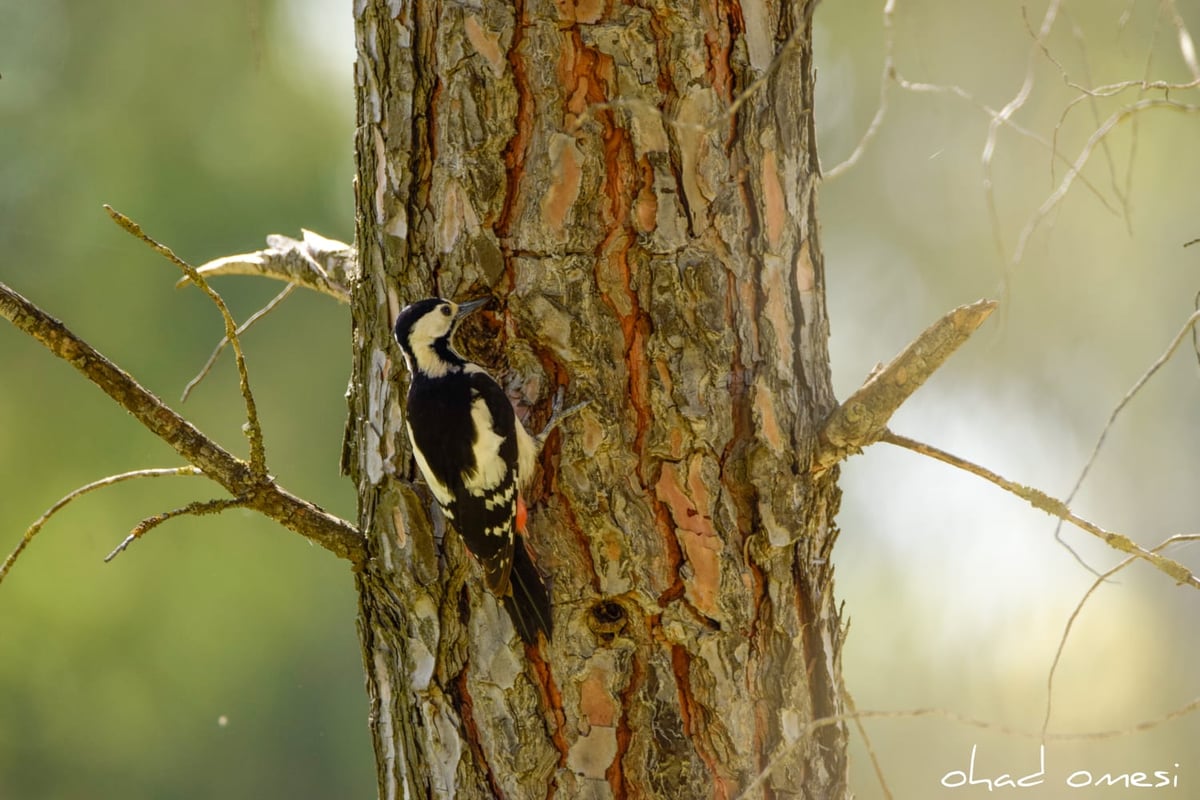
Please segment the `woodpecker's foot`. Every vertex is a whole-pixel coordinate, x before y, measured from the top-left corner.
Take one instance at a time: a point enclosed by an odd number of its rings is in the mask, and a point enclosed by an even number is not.
[[[585,401],[564,409],[562,407],[565,394],[563,387],[559,387],[555,396],[551,415],[543,429],[536,438],[539,447],[544,444],[548,437],[558,425],[566,419],[589,405],[590,401]]]

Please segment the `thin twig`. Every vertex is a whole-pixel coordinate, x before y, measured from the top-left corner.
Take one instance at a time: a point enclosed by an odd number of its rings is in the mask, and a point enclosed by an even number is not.
[[[236,332],[239,337],[281,303],[296,288],[297,284],[290,283],[262,308],[249,317],[237,328]],[[206,363],[195,377],[186,385],[181,397],[181,402],[186,402],[193,389],[208,375],[222,351],[229,342],[228,336],[223,336]]]
[[[267,475],[254,475],[249,466],[202,432],[143,387],[131,376],[30,301],[0,282],[0,315],[41,343],[55,355],[65,360],[105,392],[144,426],[234,496],[247,498],[247,505],[361,568],[367,558],[364,538],[355,526],[284,490]]]
[[[0,566],[0,582],[2,582],[20,555],[44,526],[56,513],[75,499],[94,490],[132,479],[184,475],[202,475],[201,470],[193,466],[182,466],[173,468],[142,469],[105,477],[75,489],[60,499],[38,518],[26,531],[20,542]]]
[[[1090,137],[1056,190],[1047,198],[1022,229],[1012,259],[1013,265],[1022,262],[1025,249],[1030,238],[1045,218],[1063,199],[1076,179],[1080,178],[1082,171],[1098,144],[1103,141],[1118,124],[1143,111],[1159,108],[1166,108],[1185,113],[1193,113],[1200,112],[1200,105],[1185,104],[1165,99],[1151,98],[1135,102],[1115,112]]]
[[[1198,334],[1197,327],[1193,324],[1191,333],[1194,353],[1196,353],[1198,365],[1200,365],[1200,334]],[[1194,306],[1195,312],[1200,312],[1200,291],[1198,291],[1194,299]]]
[[[890,85],[895,78],[893,17],[896,0],[886,0],[883,11],[884,57],[880,80],[878,105],[875,114],[855,148],[844,160],[827,171],[823,175],[825,181],[833,181],[857,164],[869,144],[878,134],[888,110],[888,98]]]
[[[1034,507],[1068,522],[1101,539],[1112,548],[1144,560],[1179,583],[1200,589],[1200,579],[1181,563],[1147,550],[1126,536],[1106,530],[1074,514],[1064,502],[1048,495],[1041,491],[1009,480],[983,467],[921,442],[894,433],[888,430],[880,440],[930,457],[978,476],[1021,498]]]
[[[810,469],[815,475],[824,472],[846,457],[877,441],[894,413],[992,313],[997,303],[985,299],[953,309],[923,331],[890,362],[870,375],[861,387],[836,408],[823,423]]]
[[[1179,13],[1175,0],[1165,0],[1171,12],[1177,31],[1178,44],[1181,56],[1188,68],[1195,81],[1200,82],[1200,64],[1197,60],[1197,55],[1193,39],[1182,17]]]
[[[218,513],[233,507],[242,507],[247,505],[246,498],[219,498],[205,501],[194,501],[186,506],[151,516],[143,520],[134,527],[125,539],[104,558],[105,563],[110,562],[121,553],[134,541],[153,529],[170,519],[181,516],[190,515],[204,515]]]
[[[996,122],[1046,149],[1050,153],[1052,161],[1057,160],[1069,166],[1072,161],[1058,149],[1056,141],[1050,140],[1021,125],[1010,117],[1003,117],[1000,111],[977,99],[972,93],[958,85],[943,85],[912,81],[903,76],[895,65],[894,50],[894,17],[896,0],[887,0],[883,13],[884,48],[885,56],[881,76],[880,100],[871,123],[851,154],[846,160],[824,172],[824,181],[832,181],[846,172],[859,161],[881,128],[889,106],[889,84],[893,83],[900,89],[914,93],[928,93],[951,94],[971,104],[988,116],[990,121]],[[1078,179],[1104,206],[1114,213],[1120,213],[1099,190],[1083,175]]]
[[[1016,95],[994,116],[990,122],[981,157],[984,176],[983,183],[989,216],[997,249],[1002,257],[1005,252],[998,209],[996,204],[992,173],[992,162],[1000,126],[1009,119],[1026,103],[1033,87],[1038,46],[1049,35],[1061,4],[1061,0],[1051,0],[1047,8],[1035,40],[1035,45],[1028,51],[1025,78]],[[1004,281],[1006,299],[1008,294],[1008,280],[1006,275]]]
[[[841,688],[841,696],[846,707],[853,717],[853,723],[862,740],[885,800],[894,800],[876,752],[852,696],[846,688],[844,682],[840,680]]]
[[[952,84],[944,85],[911,81],[897,73],[894,80],[900,88],[915,93],[950,94],[974,106],[991,119],[995,119],[1001,113],[989,105],[979,100],[970,92],[960,86]],[[1004,125],[1018,134],[1042,146],[1056,159],[1070,166],[1072,161],[1058,149],[1057,141],[1053,139],[1049,140],[1037,133],[1022,126],[1010,118],[1003,121]],[[1078,176],[1080,181],[1111,213],[1121,213],[1086,176]]]
[[[1040,42],[1044,57],[1058,69],[1065,83],[1081,91],[1080,96],[1068,103],[1053,131],[1052,138],[1056,146],[1060,130],[1066,120],[1067,115],[1078,100],[1088,99],[1093,118],[1093,126],[1100,126],[1102,118],[1097,94],[1073,82],[1064,66],[1051,52],[1049,48],[1044,42]],[[1104,140],[1101,145],[1110,179],[1110,185],[1124,215],[1128,218],[1128,209],[1117,178],[1117,166],[1108,142]],[[1088,85],[1093,85],[1087,41],[1078,25],[1072,19],[1071,24],[1072,35],[1079,47],[1085,79]],[[1050,159],[1050,180],[1052,188],[1056,180],[1055,162]],[[1034,36],[1032,29],[1028,27],[1027,17],[1024,13],[1030,35]],[[1069,14],[1063,14],[1070,20]]]
[[[170,248],[160,243],[145,233],[139,224],[106,204],[104,208],[118,225],[179,267],[197,286],[207,294],[217,307],[223,318],[226,335],[233,349],[239,375],[239,383],[246,410],[247,422],[245,431],[250,443],[250,469],[257,476],[266,476],[265,448],[255,403],[250,387],[244,356],[237,333],[237,326],[228,308],[218,293],[210,287],[206,280],[193,266],[179,258]]]
[[[777,765],[795,749],[805,742],[817,731],[827,727],[841,725],[853,719],[869,720],[878,719],[907,720],[925,718],[943,719],[957,724],[1014,738],[1037,741],[1068,742],[1086,742],[1108,740],[1141,734],[1197,712],[1200,708],[1199,697],[1161,716],[1140,722],[1126,728],[1092,732],[1052,734],[1045,735],[963,715],[942,708],[927,708],[887,711],[859,711],[818,718],[806,724],[795,741],[789,743],[787,747],[750,782],[739,796],[739,800],[750,797],[752,792],[762,787]]]
[[[1047,677],[1047,693],[1045,713],[1042,729],[1042,737],[1046,737],[1051,717],[1054,679],[1069,636],[1075,622],[1093,593],[1114,575],[1136,561],[1138,557],[1130,556],[1103,574],[1099,575],[1080,600],[1071,614],[1061,637]],[[1200,541],[1200,535],[1192,534],[1181,534],[1169,538],[1154,548],[1151,552],[1158,553],[1170,545],[1181,542]]]
[[[1103,428],[1074,485],[1064,500],[1065,505],[1073,502],[1083,483],[1097,459],[1100,451],[1117,418],[1132,399],[1153,376],[1172,356],[1189,332],[1194,330],[1197,323],[1200,319],[1200,308],[1190,315],[1167,348],[1154,363],[1133,385],[1113,410]],[[1061,542],[1061,522],[1056,526],[1054,534],[1056,539]]]

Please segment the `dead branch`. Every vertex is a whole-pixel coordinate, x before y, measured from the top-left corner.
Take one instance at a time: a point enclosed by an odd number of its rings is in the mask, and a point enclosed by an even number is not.
[[[1063,501],[1056,499],[1037,489],[1008,480],[990,470],[929,445],[896,434],[886,430],[880,440],[930,457],[978,476],[1021,498],[1036,508],[1070,523],[1101,539],[1112,548],[1148,562],[1180,584],[1188,584],[1200,590],[1200,579],[1186,567],[1178,562],[1147,550],[1126,536],[1106,530],[1075,515]]]
[[[804,726],[795,740],[768,764],[746,787],[737,800],[743,800],[753,796],[753,792],[762,787],[778,764],[793,750],[819,730],[832,726],[839,726],[853,720],[898,719],[907,720],[923,718],[943,719],[967,727],[1015,738],[1045,742],[1082,742],[1114,739],[1143,733],[1200,711],[1199,697],[1165,714],[1124,728],[1080,733],[1042,734],[964,715],[941,708],[923,708],[904,710],[868,710],[827,716],[813,720]]]
[[[1200,113],[1200,105],[1186,104],[1162,98],[1148,98],[1133,103],[1115,112],[1091,135],[1059,185],[1030,218],[1021,232],[1012,259],[1013,264],[1020,263],[1031,236],[1050,213],[1063,199],[1099,144],[1121,123],[1147,110],[1154,109],[1168,109],[1183,113]]]
[[[811,469],[814,474],[820,474],[848,456],[879,440],[886,430],[887,423],[898,408],[988,317],[996,307],[995,301],[981,300],[954,309],[924,331],[885,367],[874,372],[854,394],[836,408],[824,424],[819,439],[819,447],[813,458]]]
[[[26,531],[21,540],[0,567],[0,582],[2,582],[20,555],[44,526],[56,513],[75,499],[94,490],[132,479],[184,475],[198,476],[204,474],[194,466],[181,467],[137,470],[109,476],[92,482],[76,489],[64,496],[43,513]]]
[[[204,277],[232,275],[257,275],[296,284],[333,297],[343,303],[348,303],[350,295],[348,288],[356,278],[358,271],[356,251],[351,245],[302,229],[302,239],[298,240],[279,234],[267,235],[268,248],[251,253],[227,256],[210,261],[198,267],[197,271]],[[187,281],[181,279],[179,286]]]
[[[168,247],[148,236],[136,222],[105,204],[104,209],[118,225],[178,266],[190,280],[209,296],[220,312],[225,325],[225,334],[234,352],[239,378],[239,385],[245,406],[247,422],[244,429],[250,443],[251,456],[249,465],[256,478],[266,477],[265,447],[254,398],[249,385],[249,377],[237,332],[237,326],[228,308],[221,297],[191,265],[181,259]]]
[[[249,317],[236,329],[236,333],[239,337],[273,310],[294,291],[298,284],[290,283],[263,307]],[[228,335],[222,337],[207,361],[198,373],[185,387],[181,397],[181,402],[186,402],[190,394],[209,373],[216,362],[220,354],[230,342]]]
[[[132,542],[168,520],[181,516],[192,515],[198,516],[217,513],[231,508],[245,506],[244,502],[238,498],[218,498],[213,500],[203,501],[195,501],[183,507],[153,515],[139,522],[131,531],[125,539],[103,559],[107,563],[111,561],[128,547]]]
[[[68,362],[106,393],[147,428],[207,476],[221,485],[233,496],[244,499],[246,506],[262,513],[361,568],[366,560],[364,539],[355,526],[284,490],[266,474],[256,475],[248,463],[234,456],[171,409],[124,371],[35,305],[0,282],[0,315],[47,347],[52,353]]]
[[[1132,399],[1161,367],[1166,364],[1180,345],[1189,331],[1194,331],[1197,323],[1200,319],[1200,309],[1190,315],[1172,341],[1161,355],[1133,385],[1112,411],[1099,436],[1074,485],[1066,497],[1065,503],[1071,503],[1079,491],[1096,460],[1107,437],[1117,418]],[[1055,538],[1061,542],[1061,521],[1055,530]]]
[[[1054,678],[1071,631],[1084,606],[1097,589],[1119,572],[1138,559],[1134,556],[1130,556],[1103,574],[1099,575],[1080,600],[1071,614],[1061,637],[1047,677],[1047,694],[1045,714],[1042,729],[1043,738],[1047,733],[1051,717]],[[1183,542],[1200,541],[1200,535],[1186,534],[1173,536],[1156,546],[1151,552],[1157,554],[1170,545]]]

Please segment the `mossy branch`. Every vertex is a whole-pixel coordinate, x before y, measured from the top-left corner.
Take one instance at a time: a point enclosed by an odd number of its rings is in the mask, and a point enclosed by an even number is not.
[[[997,305],[994,301],[980,300],[952,310],[924,331],[887,365],[876,369],[856,391],[833,411],[823,425],[811,469],[815,475],[823,473],[847,456],[857,453],[883,436],[892,415],[990,315]]]

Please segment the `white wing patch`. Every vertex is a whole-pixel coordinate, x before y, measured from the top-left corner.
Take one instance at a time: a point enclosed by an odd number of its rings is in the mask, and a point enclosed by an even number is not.
[[[526,487],[532,478],[538,449],[537,444],[518,418],[515,422],[515,429],[518,447],[518,473],[520,485]]]
[[[492,493],[486,497],[484,502],[486,510],[493,510],[497,508],[506,507],[512,503],[516,489],[515,484],[510,483],[508,487],[502,492]]]
[[[410,425],[406,421],[406,427],[410,442],[414,443],[413,454],[418,467],[435,498],[446,513],[446,517],[453,518],[453,514],[448,509],[453,500],[451,490],[436,477],[418,447],[415,446],[415,442]]]
[[[482,496],[498,486],[504,480],[508,467],[500,453],[504,439],[493,430],[493,420],[485,400],[476,392],[472,392],[471,415],[475,436],[472,448],[476,469],[464,476],[464,485],[474,496]]]

